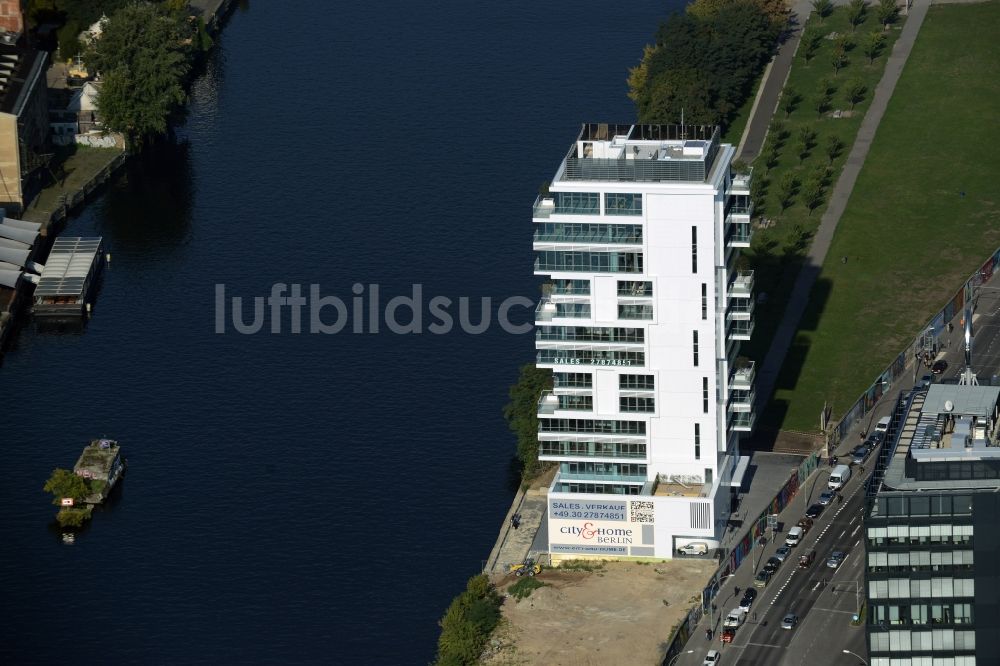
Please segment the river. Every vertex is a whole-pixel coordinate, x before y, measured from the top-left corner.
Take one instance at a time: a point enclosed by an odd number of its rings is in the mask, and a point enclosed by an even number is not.
[[[252,2],[233,14],[193,91],[189,117],[174,145],[139,163],[70,222],[66,235],[103,235],[113,256],[91,320],[83,334],[51,335],[24,328],[0,369],[5,405],[0,614],[4,617],[0,655],[6,663],[306,663],[425,664],[433,658],[440,614],[489,552],[513,495],[508,465],[515,444],[501,416],[508,386],[533,355],[533,336],[509,334],[494,323],[482,334],[390,333],[293,333],[287,312],[280,333],[239,334],[230,322],[217,334],[215,285],[246,301],[270,294],[274,283],[312,285],[349,303],[352,285],[378,285],[382,304],[421,283],[423,298],[468,296],[477,322],[480,299],[538,295],[532,273],[530,205],[584,121],[628,122],[635,116],[624,82],[669,3],[532,2],[331,3],[314,0],[299,3]],[[99,434],[119,438],[131,466],[119,495],[70,546],[63,543],[42,485],[54,466],[71,467],[85,442]]]

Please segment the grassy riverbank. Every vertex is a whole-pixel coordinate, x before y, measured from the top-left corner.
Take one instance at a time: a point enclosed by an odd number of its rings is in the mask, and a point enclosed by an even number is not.
[[[806,39],[800,45],[775,116],[782,129],[779,133],[773,125],[764,149],[755,161],[755,178],[764,188],[755,210],[770,223],[756,232],[752,246],[745,254],[755,272],[755,287],[758,294],[766,294],[766,301],[757,306],[755,312],[755,333],[743,352],[751,358],[763,359],[783,314],[812,237],[826,208],[829,193],[845,162],[877,84],[883,73],[887,56],[898,36],[903,17],[885,34],[883,47],[871,63],[864,53],[862,43],[880,27],[873,11],[852,31],[846,7],[838,7],[825,20],[812,13],[805,26],[804,34],[815,33],[822,36],[809,62],[805,60]],[[839,35],[845,35],[854,45],[846,49],[846,61],[837,72],[832,62]],[[806,195],[810,181],[822,180],[822,196],[811,202]],[[847,97],[848,89],[857,85],[865,90],[852,104]],[[808,149],[803,142],[803,131],[813,133]],[[790,192],[782,190],[783,180],[795,183]],[[841,147],[835,151],[828,150],[833,140]]]
[[[783,368],[775,398],[788,403],[782,426],[788,429],[815,429],[824,400],[832,401],[835,417],[842,414],[965,280],[1000,243],[1000,190],[995,175],[1000,172],[1000,157],[995,148],[1000,138],[1000,129],[993,120],[1000,97],[1000,69],[993,26],[1000,25],[1000,1],[980,4],[931,6],[841,221],[798,332],[796,358]]]

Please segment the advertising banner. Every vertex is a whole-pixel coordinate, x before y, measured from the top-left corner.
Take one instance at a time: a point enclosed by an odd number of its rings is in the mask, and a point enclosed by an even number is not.
[[[628,555],[630,546],[653,546],[654,505],[652,501],[634,500],[608,500],[550,499],[548,524],[550,548],[551,553],[606,555]]]

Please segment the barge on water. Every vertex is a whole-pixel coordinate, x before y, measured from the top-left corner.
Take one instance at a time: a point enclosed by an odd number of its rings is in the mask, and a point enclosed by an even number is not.
[[[119,444],[114,440],[101,438],[93,441],[83,450],[73,470],[76,475],[88,480],[91,494],[84,499],[84,503],[93,505],[103,503],[120,479],[126,468],[127,463],[121,455]]]
[[[36,318],[49,319],[72,319],[82,316],[90,310],[99,277],[105,263],[105,256],[102,238],[67,237],[56,239],[40,276],[34,295],[33,312]]]

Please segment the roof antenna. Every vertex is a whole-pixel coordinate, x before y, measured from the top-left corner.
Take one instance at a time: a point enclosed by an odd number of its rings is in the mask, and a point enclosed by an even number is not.
[[[966,307],[963,318],[965,326],[964,336],[965,338],[965,369],[959,380],[959,385],[978,386],[978,380],[976,375],[971,366],[972,340],[972,332],[971,311]]]

